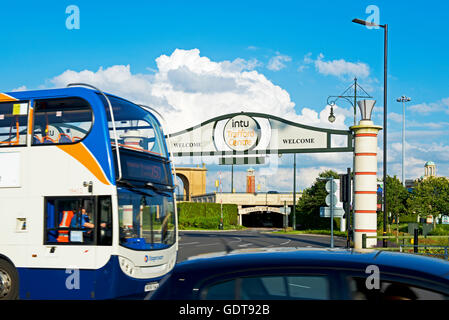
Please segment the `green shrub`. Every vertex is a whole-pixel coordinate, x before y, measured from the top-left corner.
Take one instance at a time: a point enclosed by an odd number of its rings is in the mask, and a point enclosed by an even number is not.
[[[402,223],[416,223],[417,221],[417,214],[412,214],[408,215],[401,215],[399,218],[399,222]]]
[[[449,225],[436,225],[436,228],[427,234],[430,235],[448,235],[449,237]]]
[[[177,204],[178,216],[178,224],[180,229],[198,228],[203,229],[218,229],[219,227],[221,212],[221,205],[216,203],[199,203],[183,202]],[[238,228],[238,209],[236,204],[223,204],[223,223],[224,229],[233,229]]]

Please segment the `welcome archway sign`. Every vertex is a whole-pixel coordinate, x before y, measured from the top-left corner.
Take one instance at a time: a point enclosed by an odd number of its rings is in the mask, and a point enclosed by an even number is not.
[[[358,102],[361,112],[362,118],[357,125],[352,126],[347,130],[336,130],[309,126],[294,122],[274,116],[260,113],[249,113],[245,112],[228,114],[211,119],[191,128],[168,135],[174,157],[211,156],[222,156],[225,164],[248,164],[250,159],[260,159],[257,155],[262,156],[271,154],[304,153],[354,152],[354,197],[353,201],[354,211],[354,248],[358,249],[362,248],[362,235],[377,236],[377,136],[382,127],[374,125],[371,116],[375,100],[363,100]],[[369,238],[367,242],[367,247],[375,246],[378,241],[374,238]],[[240,156],[243,162],[236,162],[236,156]]]
[[[353,142],[353,133],[349,130],[339,130],[314,127],[297,123],[271,115],[260,113],[242,112],[224,115],[208,120],[196,126],[169,135],[171,144],[171,149],[175,157],[210,156],[234,156],[238,155],[249,156],[262,156],[270,154],[299,153],[344,152],[350,152],[354,151]]]

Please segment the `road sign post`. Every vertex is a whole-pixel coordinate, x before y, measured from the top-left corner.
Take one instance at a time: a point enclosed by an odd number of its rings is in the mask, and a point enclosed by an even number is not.
[[[338,191],[338,187],[336,182],[333,177],[332,177],[325,179],[327,180],[325,188],[329,193],[326,197],[326,203],[329,207],[330,212],[331,232],[331,240],[330,247],[332,248],[334,247],[333,226],[334,212],[336,208],[335,207],[337,203],[338,200],[336,195],[335,192]]]

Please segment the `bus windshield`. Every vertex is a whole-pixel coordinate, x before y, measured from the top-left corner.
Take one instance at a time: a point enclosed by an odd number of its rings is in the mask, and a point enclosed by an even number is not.
[[[116,129],[119,147],[143,152],[167,158],[167,151],[164,142],[164,136],[156,118],[149,112],[135,104],[123,99],[108,95],[110,101],[112,106]],[[115,140],[109,107],[103,96],[99,95],[105,106],[108,119],[110,136],[112,144],[115,144]]]
[[[146,189],[119,187],[118,192],[119,219],[120,233],[120,244],[128,248],[136,250],[155,250],[168,248],[176,242],[175,227],[174,199],[172,194]]]

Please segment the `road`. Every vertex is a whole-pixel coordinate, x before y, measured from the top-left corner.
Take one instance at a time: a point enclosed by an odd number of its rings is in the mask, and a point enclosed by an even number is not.
[[[324,247],[330,247],[330,236],[322,235],[289,235],[269,233],[273,230],[263,229],[249,229],[241,231],[179,231],[180,238],[178,256],[177,262],[181,262],[192,256],[206,253],[219,252],[238,249],[249,248],[282,247],[311,247],[315,248]],[[334,247],[344,247],[346,244],[346,239],[339,237],[334,237]]]

